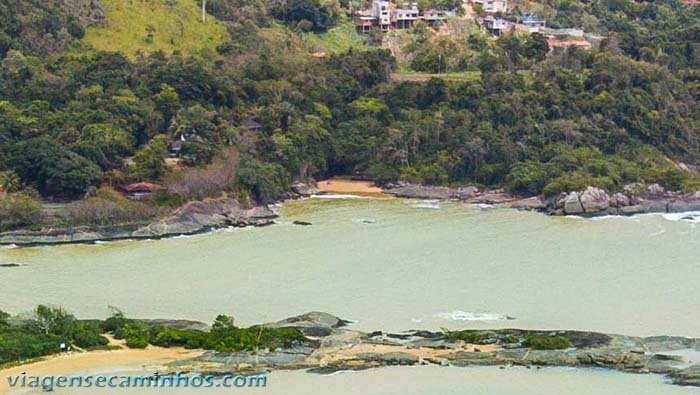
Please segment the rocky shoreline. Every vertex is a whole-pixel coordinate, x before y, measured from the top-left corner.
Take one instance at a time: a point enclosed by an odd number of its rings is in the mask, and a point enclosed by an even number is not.
[[[585,216],[622,215],[626,216],[649,213],[672,213],[700,211],[700,191],[686,194],[666,191],[657,184],[648,185],[631,184],[611,196],[606,191],[590,186],[582,191],[576,191],[552,198],[515,196],[500,189],[489,189],[481,190],[473,186],[455,187],[429,186],[401,183],[383,187],[384,194],[402,198],[440,200],[456,200],[472,204],[487,204],[516,209],[541,212],[551,215],[572,215]],[[146,225],[98,227],[80,226],[65,228],[47,228],[39,230],[19,230],[0,233],[0,245],[35,246],[135,239],[156,239],[196,234],[227,227],[265,226],[273,224],[278,215],[268,206],[259,206],[241,203],[233,198],[210,199],[186,203],[165,218]],[[320,193],[314,184],[294,183],[283,200],[307,197]]]
[[[401,198],[455,200],[476,204],[490,204],[517,209],[543,212],[552,215],[569,215],[592,216],[617,215],[626,216],[650,213],[677,213],[695,211],[700,211],[700,192],[686,193],[667,191],[657,184],[645,185],[636,183],[625,186],[621,192],[610,195],[604,190],[590,186],[583,190],[548,198],[538,196],[532,197],[523,197],[510,194],[501,189],[497,190],[481,190],[472,186],[453,188],[449,187],[403,184],[391,185],[384,189],[385,193]]]
[[[700,386],[700,359],[700,339],[665,336],[648,337],[644,338],[582,331],[544,331],[511,329],[455,331],[446,333],[414,330],[396,334],[381,332],[366,333],[350,329],[347,321],[326,313],[313,312],[264,325],[270,327],[297,328],[311,340],[307,345],[286,349],[225,353],[209,351],[196,358],[177,362],[164,367],[164,373],[189,372],[218,375],[231,374],[251,374],[274,370],[305,370],[311,373],[328,374],[340,371],[354,371],[387,366],[403,365],[407,366],[428,365],[451,366],[499,366],[504,369],[513,366],[524,366],[529,368],[554,367],[604,368],[623,372],[641,374],[653,373],[666,375],[672,383],[684,386]],[[563,349],[539,349],[526,343],[531,338],[565,338],[568,345]]]
[[[78,226],[66,228],[47,228],[39,230],[19,230],[0,233],[0,245],[13,245],[23,247],[42,245],[73,244],[83,244],[101,241],[156,239],[203,233],[222,228],[230,227],[265,226],[273,224],[278,215],[267,205],[243,204],[232,198],[210,198],[197,201],[192,201],[185,204],[166,217],[150,224],[139,226],[124,226],[120,225],[105,227]],[[284,199],[292,199],[311,196],[319,191],[312,184],[294,183]]]

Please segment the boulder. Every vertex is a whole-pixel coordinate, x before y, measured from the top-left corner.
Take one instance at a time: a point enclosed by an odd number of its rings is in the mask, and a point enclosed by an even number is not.
[[[688,194],[684,195],[670,202],[669,203],[667,209],[670,212],[679,212],[696,211],[700,211],[700,192],[694,192],[696,193]]]
[[[564,212],[570,215],[581,214],[585,212],[585,211],[581,202],[579,193],[574,191],[567,195],[563,203]]]
[[[456,189],[455,196],[456,198],[461,200],[465,200],[473,198],[479,193],[479,189],[473,186],[467,186],[465,187],[461,187]]]
[[[316,187],[316,183],[312,181],[308,183],[296,182],[290,187],[291,191],[299,196],[308,197],[319,193],[321,191]]]
[[[676,371],[671,374],[671,377],[674,384],[688,386],[693,386],[700,387],[700,364],[695,364],[685,369]]]
[[[339,318],[330,314],[321,312],[311,312],[298,316],[292,317],[273,323],[264,324],[265,327],[276,328],[293,328],[298,329],[307,336],[327,336],[333,333],[333,330],[343,327],[351,322]]]
[[[604,190],[590,186],[580,194],[579,199],[580,203],[583,208],[584,212],[589,213],[594,213],[606,210],[610,207],[610,197]]]
[[[664,188],[658,184],[655,183],[648,186],[646,190],[648,194],[653,195],[662,195],[666,192]]]
[[[529,198],[518,200],[509,204],[510,207],[520,210],[542,210],[546,208],[545,203],[538,196]]]
[[[630,199],[627,195],[618,192],[613,195],[610,199],[610,206],[618,208],[628,206],[631,204]]]

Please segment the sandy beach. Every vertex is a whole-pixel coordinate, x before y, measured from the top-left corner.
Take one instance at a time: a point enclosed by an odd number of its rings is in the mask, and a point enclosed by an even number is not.
[[[21,375],[24,371],[28,375],[38,376],[84,374],[101,374],[113,372],[156,370],[164,365],[175,361],[197,357],[202,354],[202,350],[187,350],[183,348],[163,348],[150,346],[145,349],[123,349],[108,351],[76,352],[47,357],[39,361],[6,369],[0,371],[0,394],[10,393],[8,383],[5,377]]]
[[[321,192],[329,194],[342,194],[362,196],[378,198],[392,198],[392,196],[385,194],[382,189],[376,186],[371,181],[361,181],[338,178],[334,178],[318,182],[317,187]]]

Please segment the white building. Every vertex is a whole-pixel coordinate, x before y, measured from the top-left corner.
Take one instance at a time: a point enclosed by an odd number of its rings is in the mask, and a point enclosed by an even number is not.
[[[376,18],[379,26],[381,30],[385,31],[389,29],[391,25],[391,14],[390,5],[389,1],[375,0],[372,5],[372,16]]]
[[[508,6],[507,0],[473,0],[475,4],[480,4],[483,8],[484,12],[488,14],[505,13],[507,12]]]

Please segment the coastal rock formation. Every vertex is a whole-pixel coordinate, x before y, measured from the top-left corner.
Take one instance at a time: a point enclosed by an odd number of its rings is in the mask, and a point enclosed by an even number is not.
[[[604,190],[590,186],[580,195],[580,202],[583,208],[584,212],[589,213],[593,213],[603,211],[608,209],[610,205],[610,197]]]
[[[435,199],[446,200],[456,198],[457,194],[457,190],[452,188],[441,186],[429,186],[401,183],[384,189],[385,193],[398,197],[418,199]]]
[[[0,233],[0,244],[31,245],[75,243],[86,243],[107,240],[158,238],[199,233],[213,229],[229,226],[264,226],[272,223],[277,214],[267,207],[261,206],[244,206],[234,199],[226,198],[224,199],[206,199],[199,201],[189,202],[179,208],[166,218],[144,226],[138,227],[133,226],[102,228],[94,228],[85,226],[68,228],[51,228],[38,231],[31,231],[25,230]]]
[[[308,197],[319,193],[321,191],[317,187],[314,181],[308,183],[304,183],[297,181],[290,188],[292,193],[300,197]]]
[[[563,201],[563,208],[565,213],[570,215],[574,215],[584,213],[584,209],[580,199],[580,196],[578,192],[572,192],[566,196]]]
[[[307,345],[284,349],[226,353],[208,352],[192,360],[178,362],[169,366],[169,372],[197,371],[212,374],[243,374],[275,369],[306,369],[311,373],[331,373],[339,371],[358,370],[397,365],[483,366],[498,365],[504,367],[516,365],[525,366],[594,367],[634,373],[653,373],[669,375],[674,384],[700,386],[700,364],[692,365],[691,358],[700,351],[700,339],[662,336],[644,338],[579,331],[547,331],[510,329],[492,330],[471,330],[446,332],[410,331],[396,334],[379,332],[365,333],[347,328],[349,322],[327,313],[313,312],[261,326],[267,327],[300,329],[310,340]]]

